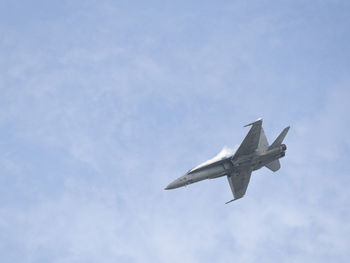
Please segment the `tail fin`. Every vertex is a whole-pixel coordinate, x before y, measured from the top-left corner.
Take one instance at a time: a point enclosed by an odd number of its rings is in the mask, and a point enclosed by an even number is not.
[[[261,128],[260,136],[258,145],[257,150],[258,152],[262,153],[263,151],[268,149],[269,145],[263,128]]]
[[[285,137],[289,130],[290,126],[289,126],[285,128],[276,139],[269,147],[268,149],[270,150],[271,149],[280,146],[283,141]]]

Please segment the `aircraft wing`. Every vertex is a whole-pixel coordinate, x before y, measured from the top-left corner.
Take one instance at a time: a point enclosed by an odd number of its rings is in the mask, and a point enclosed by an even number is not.
[[[260,119],[256,121],[245,126],[245,127],[251,125],[253,125],[252,126],[245,138],[238,149],[235,154],[235,156],[243,155],[247,155],[253,153],[257,148],[259,144],[261,130],[262,128],[262,119]]]
[[[250,179],[252,171],[247,169],[248,170],[242,170],[241,172],[237,173],[233,173],[227,176],[234,198],[234,199],[227,202],[226,204],[233,201],[243,197],[245,195]]]

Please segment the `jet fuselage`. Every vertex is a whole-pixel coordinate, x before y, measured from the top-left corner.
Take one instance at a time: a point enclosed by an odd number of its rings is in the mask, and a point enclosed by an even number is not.
[[[243,155],[236,157],[234,155],[209,164],[207,165],[192,169],[184,175],[175,180],[171,183],[165,188],[166,190],[173,189],[181,187],[197,182],[207,179],[212,179],[224,176],[230,174],[239,173],[243,169],[252,171],[257,170],[273,161],[285,156],[285,152],[287,148],[285,144],[280,145],[280,146],[260,152],[256,151],[254,153],[247,155]]]

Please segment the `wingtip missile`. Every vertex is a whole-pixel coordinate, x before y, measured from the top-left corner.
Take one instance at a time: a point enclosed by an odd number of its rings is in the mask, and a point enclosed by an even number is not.
[[[262,118],[258,118],[257,120],[242,127],[245,127],[250,126],[256,124],[254,123],[262,122]]]
[[[225,203],[226,204],[230,203],[240,198],[236,198],[234,199],[233,199]]]

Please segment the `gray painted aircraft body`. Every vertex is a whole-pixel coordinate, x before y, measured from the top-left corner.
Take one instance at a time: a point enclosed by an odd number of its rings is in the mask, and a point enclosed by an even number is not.
[[[269,145],[262,126],[262,119],[258,119],[258,120],[245,126],[252,126],[248,133],[236,152],[231,156],[206,164],[200,165],[188,171],[185,175],[180,177],[168,185],[164,190],[174,189],[207,179],[212,179],[224,176],[227,176],[228,181],[234,197],[235,198],[226,203],[228,203],[243,197],[245,195],[250,179],[252,171],[257,170],[265,166],[274,172],[280,169],[280,165],[279,158],[285,157],[285,152],[287,148],[282,142],[286,135],[290,127],[289,126],[285,128],[271,145]]]

